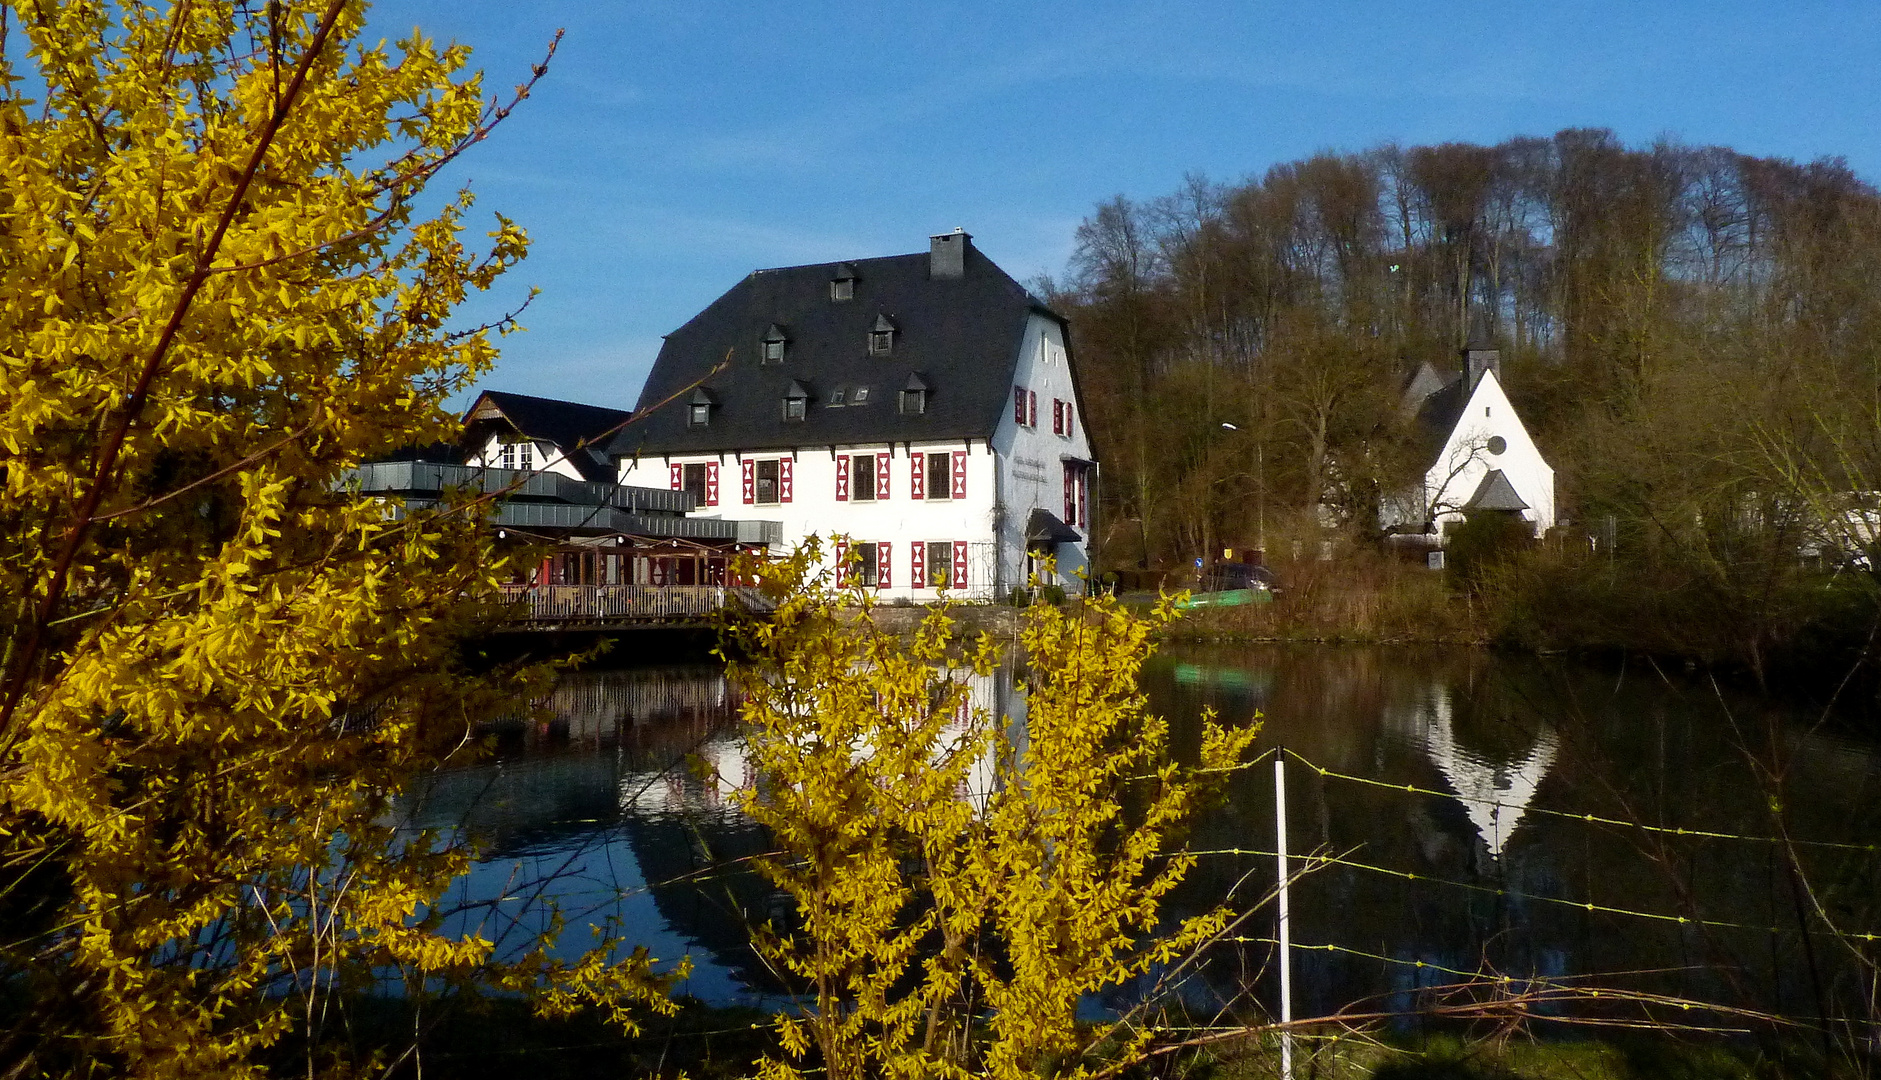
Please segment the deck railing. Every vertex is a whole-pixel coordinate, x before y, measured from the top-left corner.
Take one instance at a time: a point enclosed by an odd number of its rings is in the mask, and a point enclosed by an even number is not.
[[[541,623],[654,621],[704,618],[716,614],[730,601],[754,608],[765,606],[761,592],[755,588],[712,586],[662,586],[625,584],[570,586],[504,585],[504,597],[511,603],[515,621]]]

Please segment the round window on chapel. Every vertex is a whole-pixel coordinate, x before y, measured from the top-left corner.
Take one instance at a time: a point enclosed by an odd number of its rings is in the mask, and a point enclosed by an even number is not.
[[[1486,448],[1491,455],[1500,455],[1506,451],[1507,447],[1506,439],[1500,436],[1492,436],[1487,440]]]

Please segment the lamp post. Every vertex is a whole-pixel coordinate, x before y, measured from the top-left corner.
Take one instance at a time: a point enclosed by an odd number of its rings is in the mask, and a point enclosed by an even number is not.
[[[1261,560],[1265,564],[1264,509],[1264,447],[1257,441],[1256,450],[1257,511],[1257,546],[1261,553]],[[1240,431],[1238,427],[1232,423],[1222,422],[1221,427],[1229,431]]]

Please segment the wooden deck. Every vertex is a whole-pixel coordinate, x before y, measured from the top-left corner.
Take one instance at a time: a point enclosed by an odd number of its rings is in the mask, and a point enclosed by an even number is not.
[[[512,613],[508,622],[511,629],[538,630],[602,629],[665,625],[702,625],[712,620],[729,602],[760,610],[769,606],[759,590],[745,587],[620,585],[558,586],[514,585],[502,587]]]

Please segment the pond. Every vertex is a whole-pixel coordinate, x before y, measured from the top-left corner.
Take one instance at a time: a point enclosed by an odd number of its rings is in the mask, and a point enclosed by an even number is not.
[[[1418,1010],[1470,973],[1559,979],[1809,1017],[1866,1016],[1869,1004],[1846,940],[1823,933],[1825,916],[1847,931],[1880,931],[1881,755],[1781,707],[1647,668],[1616,671],[1460,649],[1173,647],[1153,659],[1143,680],[1154,710],[1169,718],[1179,744],[1196,733],[1205,707],[1236,723],[1263,716],[1257,752],[1285,754],[1290,846],[1299,876],[1291,890],[1295,1015]],[[551,896],[573,924],[612,918],[662,960],[690,957],[694,969],[683,991],[713,1003],[772,1004],[780,998],[746,945],[745,928],[785,909],[737,860],[765,850],[764,836],[732,807],[734,790],[751,781],[738,741],[731,692],[721,670],[700,664],[567,675],[549,703],[555,720],[509,734],[493,761],[440,775],[413,796],[409,810],[418,825],[468,829],[482,857],[455,892],[459,921],[516,950],[546,927]],[[1274,1005],[1273,928],[1274,769],[1266,762],[1233,775],[1222,808],[1206,817],[1190,844],[1204,854],[1170,910],[1197,911],[1229,894],[1250,916],[1180,992],[1201,1007],[1247,996]],[[1021,706],[1009,672],[975,689],[980,702],[1016,714]],[[1090,1006],[1098,1011],[1128,1007],[1134,986]],[[1804,874],[1791,874],[1780,835],[1795,846]]]

